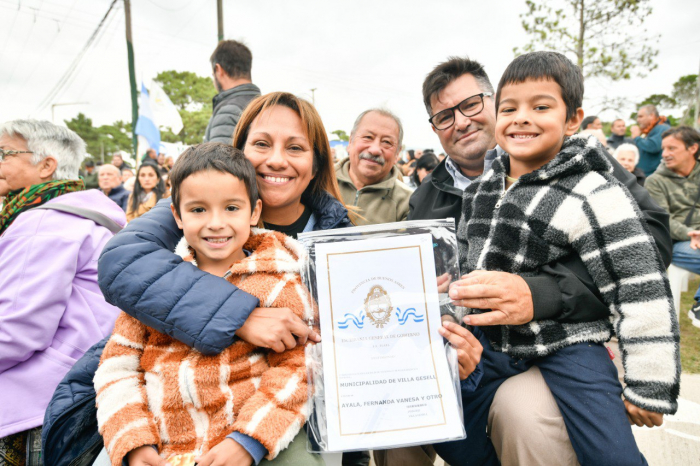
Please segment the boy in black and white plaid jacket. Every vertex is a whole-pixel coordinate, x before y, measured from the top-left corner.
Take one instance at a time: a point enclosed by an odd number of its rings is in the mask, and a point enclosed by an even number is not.
[[[562,412],[572,444],[581,464],[647,464],[638,450],[629,425],[661,425],[663,415],[676,412],[680,380],[679,329],[670,288],[659,253],[636,204],[626,188],[611,175],[611,161],[596,138],[574,135],[582,119],[583,79],[581,71],[560,53],[537,52],[517,57],[504,72],[496,97],[496,140],[506,154],[495,160],[491,169],[464,191],[463,217],[458,230],[461,269],[464,274],[479,269],[527,275],[570,254],[579,254],[611,312],[612,319],[580,323],[537,321],[525,325],[485,327],[476,332],[484,346],[483,364],[486,371],[475,393],[465,395],[465,421],[469,435],[484,437],[484,410],[503,381],[537,364]],[[613,330],[619,339],[624,367],[626,388],[623,393],[613,365],[602,343],[610,339]]]

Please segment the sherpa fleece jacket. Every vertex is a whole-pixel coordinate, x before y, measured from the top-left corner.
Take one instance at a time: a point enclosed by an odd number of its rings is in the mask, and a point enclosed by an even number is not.
[[[118,466],[129,451],[144,445],[156,445],[162,457],[187,453],[205,453],[233,432],[239,432],[260,442],[269,452],[267,458],[272,459],[289,444],[307,420],[310,410],[307,400],[305,346],[300,346],[280,354],[268,351],[239,340],[219,355],[208,356],[144,325],[123,312],[115,323],[115,330],[104,351],[94,380],[97,393],[98,424],[113,465]],[[253,253],[231,267],[227,280],[259,299],[263,307],[287,307],[306,321],[315,321],[315,306],[299,275],[301,247],[296,241],[280,233],[254,229],[244,248]],[[176,251],[183,256],[189,255],[184,239]]]
[[[462,219],[458,231],[461,271],[465,274],[477,269],[502,271],[523,275],[535,274],[540,267],[572,254],[579,254],[611,312],[614,328],[619,340],[625,372],[625,397],[634,404],[648,410],[669,414],[676,412],[680,380],[679,329],[668,279],[657,248],[646,227],[638,207],[627,190],[611,173],[612,167],[595,137],[575,136],[567,139],[558,155],[543,167],[520,177],[509,189],[505,190],[505,176],[509,170],[509,159],[506,155],[495,160],[491,170],[465,190]],[[602,319],[594,322],[571,323],[543,320],[524,325],[486,327],[482,329],[496,349],[516,357],[531,358],[549,355],[561,348],[583,342],[606,342],[611,336],[610,320]]]

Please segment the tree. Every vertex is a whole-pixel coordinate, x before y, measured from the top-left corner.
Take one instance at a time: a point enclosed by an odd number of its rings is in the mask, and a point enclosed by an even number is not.
[[[693,115],[697,94],[697,75],[687,75],[679,78],[673,85],[673,89],[671,95],[663,94],[652,94],[636,105],[637,109],[644,105],[650,104],[654,105],[658,108],[663,108],[669,110],[680,110],[683,112],[681,118],[676,118],[668,114],[668,121],[671,126],[684,125],[693,125]],[[631,114],[631,118],[636,118],[636,112]]]
[[[587,78],[594,77],[604,77],[614,81],[630,79],[633,74],[642,77],[657,67],[654,61],[659,51],[649,44],[659,37],[648,37],[645,30],[641,28],[645,20],[653,12],[647,0],[526,0],[527,13],[521,14],[522,26],[531,39],[522,49],[514,48],[516,55],[541,49],[559,51],[572,56]],[[631,30],[639,34],[624,33]]]
[[[166,142],[182,142],[186,144],[194,144],[201,143],[204,137],[207,125],[212,115],[212,100],[216,93],[212,80],[187,71],[181,72],[170,70],[159,73],[154,80],[162,86],[164,91],[178,109],[184,125],[183,130],[177,135],[166,129],[161,128],[161,139]]]
[[[345,131],[341,130],[334,130],[336,131],[332,131],[331,134],[335,135],[340,141],[349,141],[349,137]]]
[[[698,74],[689,75],[683,76],[674,83],[672,94],[675,99],[678,103],[680,107],[684,108],[681,120],[682,124],[693,126],[694,112],[698,94],[698,86],[697,88]]]
[[[103,154],[105,157],[105,161],[110,161],[113,153],[117,151],[122,150],[130,153],[132,149],[131,140],[131,124],[119,120],[111,125],[103,125],[99,127],[94,127],[91,119],[82,113],[70,120],[65,120],[66,126],[78,134],[86,143],[86,150],[94,159],[100,159]]]

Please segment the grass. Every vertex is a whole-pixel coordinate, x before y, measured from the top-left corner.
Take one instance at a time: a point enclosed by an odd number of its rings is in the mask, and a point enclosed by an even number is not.
[[[685,373],[700,373],[700,328],[693,326],[688,316],[688,311],[693,303],[694,295],[700,283],[700,278],[696,278],[688,282],[688,291],[683,293],[681,299],[680,321],[681,341],[681,357],[682,371]]]

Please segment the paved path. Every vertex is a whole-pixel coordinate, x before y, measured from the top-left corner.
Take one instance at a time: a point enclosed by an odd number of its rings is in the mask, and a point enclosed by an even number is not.
[[[681,397],[679,401],[679,409],[676,415],[666,417],[663,426],[654,429],[633,427],[634,434],[641,451],[645,456],[650,466],[665,466],[670,465],[689,466],[700,465],[700,374],[681,375]]]

